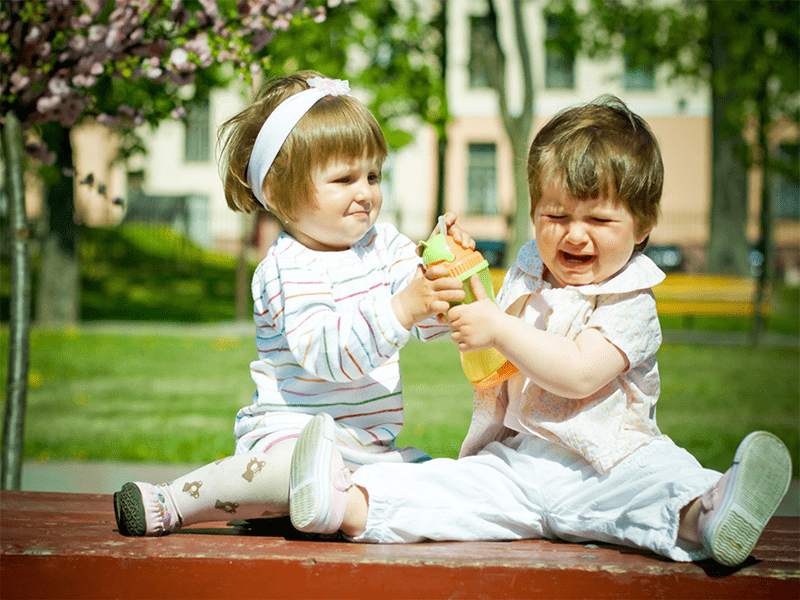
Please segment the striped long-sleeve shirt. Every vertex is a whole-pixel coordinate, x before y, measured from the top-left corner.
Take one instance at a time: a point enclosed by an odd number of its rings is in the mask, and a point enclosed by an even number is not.
[[[403,405],[398,352],[412,334],[426,341],[449,330],[430,318],[409,332],[399,323],[391,307],[391,297],[411,281],[420,262],[413,243],[389,224],[378,224],[350,249],[338,252],[313,252],[283,232],[255,271],[252,286],[257,334],[258,359],[249,366],[257,388],[251,405],[240,409],[236,423],[237,453],[258,450],[296,432],[314,413],[327,412],[340,424],[340,441],[369,453],[389,450],[403,423]]]

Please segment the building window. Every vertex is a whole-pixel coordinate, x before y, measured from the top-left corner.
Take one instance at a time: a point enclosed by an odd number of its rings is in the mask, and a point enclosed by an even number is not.
[[[559,42],[564,33],[561,19],[556,15],[547,15],[546,20],[546,32],[545,85],[547,89],[573,89],[575,84],[575,64],[574,53]]]
[[[773,216],[780,219],[800,219],[800,192],[798,181],[787,174],[794,170],[796,175],[796,166],[800,160],[800,144],[781,144],[773,154],[779,170],[771,175],[771,188]]]
[[[632,56],[626,53],[625,58],[624,73],[623,77],[625,90],[655,90],[655,64],[651,62],[640,63]]]
[[[210,138],[210,112],[208,98],[194,103],[187,108],[187,113],[185,123],[186,127],[185,138],[185,160],[188,162],[204,162],[209,161],[211,157]]]
[[[467,182],[467,212],[471,215],[493,216],[498,214],[497,157],[497,151],[495,143],[470,143],[468,147]]]
[[[486,50],[490,42],[492,34],[491,29],[491,24],[486,16],[470,16],[470,43],[469,66],[469,88],[486,88],[489,84],[487,75],[489,67],[487,59],[487,54]]]

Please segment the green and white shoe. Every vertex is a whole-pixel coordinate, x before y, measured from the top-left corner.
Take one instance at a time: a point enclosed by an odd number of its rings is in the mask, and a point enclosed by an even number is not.
[[[722,477],[719,482],[701,497],[702,508],[698,523],[699,532],[705,548],[709,550],[716,561],[727,566],[736,566],[745,561],[756,544],[768,522],[780,504],[788,489],[792,473],[791,457],[788,450],[781,440],[772,434],[764,431],[756,431],[744,438],[737,450],[733,465]]]

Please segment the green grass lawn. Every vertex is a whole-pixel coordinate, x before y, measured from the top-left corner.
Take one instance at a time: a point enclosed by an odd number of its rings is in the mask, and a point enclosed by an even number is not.
[[[249,403],[254,387],[249,377],[248,364],[255,354],[251,337],[213,338],[84,333],[74,331],[33,333],[26,430],[25,457],[37,459],[120,460],[203,464],[233,452],[232,426],[236,410]],[[799,349],[666,345],[658,353],[663,388],[658,408],[658,421],[662,431],[695,455],[707,467],[726,470],[740,439],[753,429],[767,429],[779,435],[787,444],[796,460],[799,453]],[[407,423],[398,443],[420,447],[435,456],[456,456],[470,420],[473,390],[461,373],[456,347],[444,339],[426,344],[413,341],[402,350]],[[0,335],[0,355],[7,356],[7,329]]]
[[[236,257],[206,251],[168,228],[133,224],[112,228],[81,227],[79,249],[81,295],[80,300],[80,320],[85,321],[114,320],[201,322],[227,321],[235,318]],[[0,320],[8,321],[10,286],[9,257],[3,254],[0,258]],[[32,314],[36,315],[38,276],[41,259],[37,245],[32,245]],[[255,266],[249,265],[251,275]]]
[[[218,322],[235,319],[236,258],[207,251],[166,227],[128,224],[112,228],[81,227],[79,260],[81,281],[80,314],[81,321],[123,320],[132,321]],[[795,335],[800,333],[798,310],[800,303],[800,289],[776,286],[771,295],[772,313],[767,321],[767,329],[773,332]],[[694,318],[693,328],[698,330],[749,331],[753,319],[747,316],[699,317]],[[10,287],[10,270],[7,254],[0,254],[0,322],[8,321]],[[32,314],[36,313],[37,289],[40,258],[37,244],[32,244]],[[679,329],[685,326],[685,319],[678,315],[662,315],[661,322],[663,329]],[[248,265],[251,275],[255,265]]]
[[[247,366],[255,354],[253,338],[209,338],[85,333],[76,330],[64,332],[33,331],[26,430],[25,455],[29,458],[204,463],[232,453],[234,414],[249,402],[254,389]],[[712,468],[725,470],[740,439],[752,429],[764,428],[779,434],[798,458],[798,375],[800,362],[797,349],[665,345],[659,352],[662,386],[657,419],[662,430]],[[165,228],[127,226],[109,229],[84,228],[81,233],[82,320],[172,321],[201,323],[234,319],[235,259],[206,252]],[[456,456],[470,420],[473,389],[461,373],[456,347],[445,340],[426,344],[411,342],[402,352],[407,424],[398,443],[417,446],[436,456]],[[800,290],[781,287],[774,292],[769,331],[798,335]],[[749,329],[749,317],[697,318],[693,326],[698,330],[741,331]],[[0,315],[5,322],[10,284],[7,257],[0,257]],[[0,329],[0,372],[4,402],[8,345],[7,328]],[[663,317],[662,328],[681,328],[681,317]],[[34,254],[34,301],[38,257]]]

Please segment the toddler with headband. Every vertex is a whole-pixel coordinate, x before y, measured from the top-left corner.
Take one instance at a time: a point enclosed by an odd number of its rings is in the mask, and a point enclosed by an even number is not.
[[[388,151],[383,135],[371,112],[349,94],[349,83],[306,71],[268,82],[253,104],[221,126],[223,180],[227,202],[233,210],[250,212],[264,207],[281,221],[283,229],[257,268],[252,283],[258,357],[249,367],[256,389],[251,404],[237,412],[235,428],[235,455],[204,466],[166,485],[129,481],[114,496],[115,515],[120,534],[155,537],[193,523],[288,516],[290,462],[297,435],[315,414],[324,411],[334,418],[336,443],[350,472],[375,462],[422,462],[430,457],[415,448],[397,449],[393,443],[403,424],[403,405],[398,352],[413,334],[424,342],[450,331],[435,318],[464,297],[463,285],[442,266],[423,269],[414,244],[389,224],[376,224],[382,203],[381,168]],[[475,243],[455,223],[454,214],[444,218],[450,234],[471,248]]]

